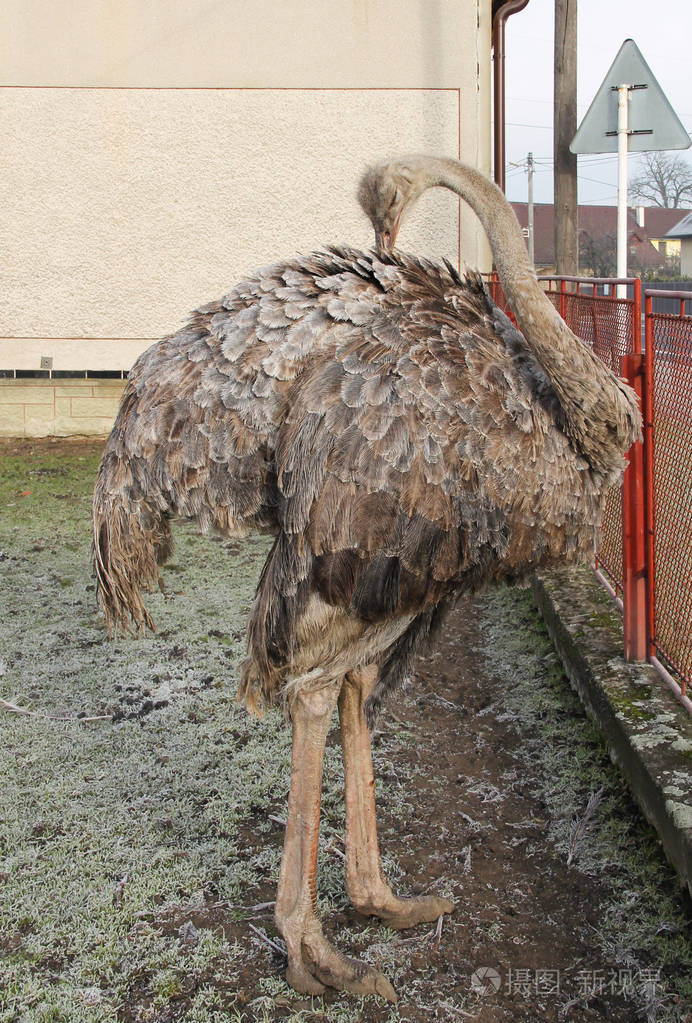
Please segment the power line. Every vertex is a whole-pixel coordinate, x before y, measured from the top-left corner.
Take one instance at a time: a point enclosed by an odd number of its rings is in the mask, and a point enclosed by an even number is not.
[[[578,174],[579,180],[582,180],[605,185],[610,186],[614,184],[612,181],[605,181],[601,179],[594,179],[585,175]]]
[[[580,201],[580,205],[612,205],[607,200],[617,200],[617,193],[596,199],[584,200]]]
[[[552,125],[540,125],[521,122],[514,122],[506,121],[505,124],[509,126],[525,127],[530,128],[553,131]]]
[[[588,156],[579,156],[579,166],[593,166],[608,163],[612,163],[617,161],[617,155],[613,154],[612,156],[608,155],[590,157]],[[554,161],[553,157],[547,156],[542,157],[535,157],[535,162],[552,166]],[[631,154],[635,156],[640,154]]]

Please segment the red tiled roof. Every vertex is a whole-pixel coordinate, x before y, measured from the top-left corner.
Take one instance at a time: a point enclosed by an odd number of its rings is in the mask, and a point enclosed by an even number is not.
[[[668,210],[656,207],[645,207],[644,212],[644,227],[637,225],[635,212],[631,207],[628,211],[628,233],[630,245],[637,246],[639,259],[645,265],[657,265],[662,259],[649,239],[659,239],[685,216],[686,210]],[[582,205],[578,207],[578,230],[596,240],[616,236],[617,210],[615,206]],[[553,229],[554,209],[553,204],[534,204],[534,228],[535,232],[534,247],[536,264],[542,266],[553,266],[555,262]],[[512,206],[523,229],[528,226],[528,207],[526,203],[512,202]]]
[[[644,210],[644,226],[650,239],[661,239],[685,217],[690,211],[686,209],[679,208],[675,209],[667,209],[659,207],[646,207]]]

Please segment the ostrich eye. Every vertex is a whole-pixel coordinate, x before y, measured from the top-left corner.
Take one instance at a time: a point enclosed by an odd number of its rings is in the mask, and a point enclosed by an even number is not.
[[[396,207],[401,204],[402,198],[401,194],[398,187],[394,187],[390,194],[388,201],[388,205],[390,209]]]

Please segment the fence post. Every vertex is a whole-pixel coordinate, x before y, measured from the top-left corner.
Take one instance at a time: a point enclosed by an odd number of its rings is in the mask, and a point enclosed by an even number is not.
[[[648,654],[648,593],[647,580],[646,505],[644,475],[645,471],[644,447],[641,441],[636,441],[627,454],[628,464],[625,472],[622,495],[623,537],[623,606],[624,652],[625,659],[631,661],[647,660]],[[622,358],[622,371],[628,382],[635,390],[643,408],[644,382],[643,355],[630,353]]]
[[[641,301],[642,297],[641,282],[641,278],[635,278],[633,282],[633,299],[632,314],[633,318],[632,329],[632,343],[631,350],[635,353],[642,353],[644,350],[641,324],[642,312],[642,306]]]
[[[645,472],[646,555],[647,563],[647,607],[648,657],[656,656],[656,585],[655,560],[654,451],[653,417],[654,387],[654,358],[653,305],[652,295],[645,295],[644,381],[643,421]]]

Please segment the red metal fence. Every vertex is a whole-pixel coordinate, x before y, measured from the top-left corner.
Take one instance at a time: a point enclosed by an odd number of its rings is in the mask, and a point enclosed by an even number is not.
[[[685,315],[685,301],[692,302],[692,293],[646,290],[645,295],[645,377],[648,382],[647,416],[650,422],[647,472],[649,493],[647,531],[649,541],[647,550],[648,606],[647,611],[649,656],[657,666],[671,668],[680,681],[683,695],[692,678],[692,317]],[[673,300],[678,309],[673,313],[653,312],[653,299],[663,297]]]
[[[546,293],[567,323],[617,374],[626,377],[640,396],[644,422],[644,442],[635,444],[628,455],[629,463],[622,486],[613,488],[608,496],[596,554],[596,573],[623,610],[624,654],[630,660],[650,660],[690,712],[692,708],[686,689],[692,680],[692,316],[685,316],[685,301],[692,302],[692,293],[645,291],[645,337],[642,327],[641,282],[637,279],[622,280],[566,277],[541,277]],[[653,312],[653,298],[674,299],[679,306],[674,313]],[[506,306],[499,282],[493,274],[488,282],[493,299],[501,306]]]
[[[591,279],[560,277],[541,278],[546,288],[546,293],[572,331],[593,349],[598,356],[617,374],[622,374],[622,359],[640,350],[641,318],[641,282],[637,279],[626,279],[617,283],[632,286],[633,298],[617,297],[615,293],[616,282],[610,279]],[[624,589],[623,528],[623,488],[615,487],[608,493],[596,556],[596,569],[609,580],[616,594]],[[608,287],[609,295],[599,294],[598,287]]]

